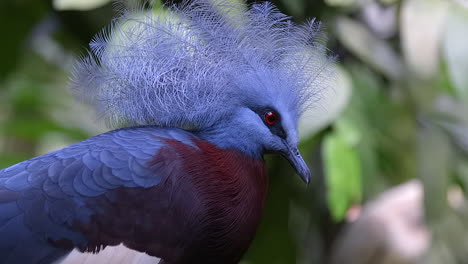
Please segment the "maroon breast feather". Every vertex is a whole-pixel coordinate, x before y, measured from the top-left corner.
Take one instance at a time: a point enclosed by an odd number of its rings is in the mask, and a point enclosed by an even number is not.
[[[248,248],[254,236],[262,215],[268,182],[264,162],[247,156],[238,151],[221,149],[208,142],[193,138],[193,142],[198,149],[173,139],[164,139],[166,146],[160,149],[148,164],[159,177],[164,176],[161,184],[148,188],[121,188],[110,191],[104,195],[88,200],[87,206],[95,212],[89,223],[75,223],[75,228],[85,234],[88,244],[84,251],[95,252],[108,245],[115,245],[123,243],[128,247],[163,259],[165,264],[186,264],[237,263]]]

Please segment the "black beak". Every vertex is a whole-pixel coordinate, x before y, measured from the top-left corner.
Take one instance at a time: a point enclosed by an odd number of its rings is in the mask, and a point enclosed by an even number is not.
[[[296,146],[291,146],[287,143],[285,141],[285,145],[286,145],[288,150],[283,155],[290,163],[296,171],[296,172],[302,179],[306,184],[309,184],[311,176],[311,172]]]

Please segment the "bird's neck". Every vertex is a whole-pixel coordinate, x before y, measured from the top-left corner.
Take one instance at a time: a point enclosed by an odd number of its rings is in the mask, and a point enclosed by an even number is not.
[[[194,133],[202,139],[207,141],[221,149],[230,149],[237,150],[250,157],[259,160],[263,160],[263,156],[264,152],[263,147],[256,142],[251,140],[252,136],[244,129],[234,126],[228,128],[224,127],[222,129],[215,126],[210,128],[196,132]]]

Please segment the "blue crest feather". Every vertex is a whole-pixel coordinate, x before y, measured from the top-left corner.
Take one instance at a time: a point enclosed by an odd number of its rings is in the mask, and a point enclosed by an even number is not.
[[[111,127],[120,127],[138,125],[154,125],[196,129],[202,129],[210,126],[232,107],[261,100],[262,96],[280,96],[286,101],[297,108],[298,114],[313,103],[330,78],[332,59],[326,55],[327,51],[323,44],[319,23],[313,20],[298,26],[268,2],[246,6],[223,0],[196,0],[177,6],[172,6],[167,10],[146,10],[142,8],[124,9],[109,28],[105,30],[92,41],[90,53],[76,64],[72,81],[72,90],[77,97],[92,105],[101,117],[105,118]]]

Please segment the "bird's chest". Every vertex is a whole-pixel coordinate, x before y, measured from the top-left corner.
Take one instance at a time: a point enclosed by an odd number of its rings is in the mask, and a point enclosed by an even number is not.
[[[237,263],[248,247],[254,236],[262,215],[268,181],[266,174],[264,162],[245,156],[238,152],[226,150],[211,150],[202,155],[185,162],[182,168],[187,172],[184,176],[184,183],[179,190],[192,200],[193,206],[185,212],[189,220],[185,226],[193,235],[184,252],[184,258],[193,260],[194,256],[206,264],[213,263]],[[180,263],[194,263],[190,261],[185,262],[181,260]],[[189,252],[193,252],[193,257]]]
[[[266,193],[267,183],[267,179],[260,164],[258,166],[244,165],[233,169],[228,172],[223,169],[213,172],[207,178],[206,183],[199,183],[195,186],[197,197],[201,206],[198,216],[201,223],[202,232],[218,240],[222,238],[231,243],[237,240],[250,240],[253,236],[262,214]]]

